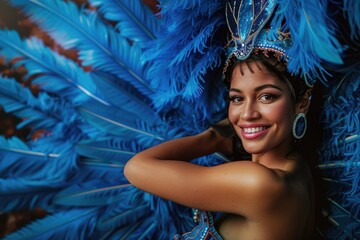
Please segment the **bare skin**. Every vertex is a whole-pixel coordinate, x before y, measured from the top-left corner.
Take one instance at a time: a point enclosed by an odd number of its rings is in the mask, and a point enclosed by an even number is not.
[[[311,174],[299,154],[291,152],[293,141],[291,134],[291,124],[297,113],[307,111],[309,104],[307,95],[301,102],[295,104],[291,103],[288,86],[268,72],[265,67],[259,67],[253,62],[252,70],[246,67],[241,75],[236,67],[232,76],[230,95],[229,120],[242,141],[245,148],[252,156],[252,161],[237,161],[213,167],[204,167],[189,163],[192,159],[215,152],[230,153],[232,149],[232,143],[231,139],[223,137],[216,131],[211,128],[197,135],[173,140],[159,145],[139,153],[129,161],[125,168],[125,175],[132,184],[143,190],[186,206],[199,209],[226,213],[216,224],[216,228],[225,240],[241,239],[282,240],[307,239],[312,225]]]

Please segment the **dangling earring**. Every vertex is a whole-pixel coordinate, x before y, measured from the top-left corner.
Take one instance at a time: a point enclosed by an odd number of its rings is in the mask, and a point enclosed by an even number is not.
[[[301,139],[305,134],[307,127],[307,122],[306,117],[304,113],[299,113],[296,117],[293,123],[293,127],[292,131],[294,138],[299,139]]]

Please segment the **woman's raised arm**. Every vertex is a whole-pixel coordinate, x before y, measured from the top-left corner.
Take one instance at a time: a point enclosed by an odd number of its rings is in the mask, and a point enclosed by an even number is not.
[[[271,170],[259,164],[248,161],[242,162],[234,162],[213,167],[203,167],[187,162],[194,158],[213,153],[232,149],[232,139],[220,135],[218,131],[211,128],[197,135],[176,139],[158,145],[142,152],[133,157],[125,167],[125,175],[132,184],[141,189],[156,195],[190,207],[203,209],[203,210],[228,212],[246,215],[248,211],[254,211],[249,205],[259,207],[259,205],[254,203],[259,202],[266,205],[273,199],[279,195],[273,193],[278,191],[281,184],[276,174]],[[268,199],[264,202],[262,199]]]

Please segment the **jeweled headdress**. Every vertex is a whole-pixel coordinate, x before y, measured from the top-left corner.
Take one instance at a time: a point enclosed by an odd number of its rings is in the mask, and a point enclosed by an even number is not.
[[[273,14],[276,5],[273,0],[263,1],[244,0],[246,1],[228,1],[226,7],[226,19],[231,37],[227,47],[227,60],[234,56],[240,60],[246,59],[256,47],[256,49],[270,50],[276,53],[280,56],[286,58],[286,51],[292,44],[289,34],[281,33],[279,29],[265,28],[264,27]]]
[[[339,64],[342,63],[340,56],[342,50],[331,29],[333,23],[329,22],[327,18],[323,16],[321,10],[325,9],[327,5],[322,5],[318,3],[311,3],[299,2],[293,3],[271,0],[229,0],[226,4],[226,20],[230,35],[230,39],[226,47],[227,54],[224,72],[226,70],[231,60],[235,57],[240,60],[246,59],[252,52],[261,50],[264,53],[271,52],[279,59],[289,62],[288,69],[290,73],[302,75],[308,86],[312,86],[317,79],[323,78],[326,71],[321,64],[324,59],[328,62]],[[295,9],[302,9],[305,13],[302,15],[296,14]],[[314,14],[318,19],[308,12],[318,10],[319,14]],[[280,4],[288,8],[280,7]],[[293,37],[297,41],[292,41]]]

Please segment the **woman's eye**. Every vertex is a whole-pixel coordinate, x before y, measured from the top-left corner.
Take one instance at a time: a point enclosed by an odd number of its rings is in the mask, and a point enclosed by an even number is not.
[[[243,98],[239,96],[229,96],[229,101],[235,103],[239,103],[243,101]]]
[[[269,102],[275,100],[278,96],[271,94],[262,94],[259,98],[259,100],[266,101],[264,102]]]

